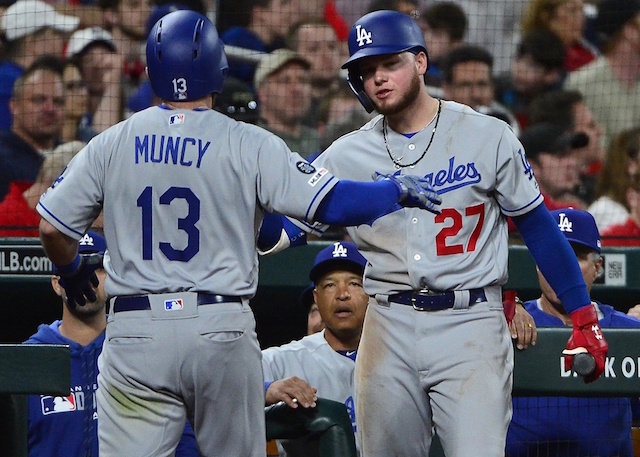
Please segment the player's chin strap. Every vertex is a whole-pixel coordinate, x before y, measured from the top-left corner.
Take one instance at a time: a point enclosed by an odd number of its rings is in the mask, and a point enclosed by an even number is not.
[[[375,108],[370,98],[366,94],[364,88],[364,84],[360,72],[356,68],[352,67],[348,69],[347,80],[349,86],[363,106],[367,112],[367,113],[371,113]]]

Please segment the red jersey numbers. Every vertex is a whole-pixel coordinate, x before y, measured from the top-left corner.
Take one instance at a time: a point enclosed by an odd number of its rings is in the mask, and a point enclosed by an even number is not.
[[[456,209],[452,208],[446,208],[442,209],[441,214],[435,216],[435,222],[444,226],[436,236],[436,241],[437,255],[440,256],[459,254],[466,252],[472,252],[475,250],[477,241],[482,229],[485,215],[484,210],[485,203],[467,207],[464,211],[464,215]],[[458,235],[464,227],[469,224],[475,224],[468,241],[459,239]]]

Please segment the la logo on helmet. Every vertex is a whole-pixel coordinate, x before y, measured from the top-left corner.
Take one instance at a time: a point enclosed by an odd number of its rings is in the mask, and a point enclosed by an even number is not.
[[[371,32],[367,32],[365,28],[360,25],[356,25],[357,36],[356,40],[358,43],[359,47],[360,47],[364,46],[365,42],[366,44],[370,44],[372,43],[371,36]]]

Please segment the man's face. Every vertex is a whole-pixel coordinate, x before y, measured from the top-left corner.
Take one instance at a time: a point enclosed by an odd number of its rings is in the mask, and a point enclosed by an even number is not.
[[[304,116],[308,112],[311,102],[311,88],[308,69],[299,63],[290,61],[274,73],[266,77],[258,89],[258,93],[263,113],[269,112],[271,116],[284,122],[295,125],[300,124]]]
[[[581,132],[586,134],[589,139],[588,145],[580,149],[580,154],[586,165],[594,161],[605,159],[606,151],[602,145],[603,137],[603,130],[597,122],[590,108],[585,103],[581,102],[574,105],[573,110],[575,121],[574,132]]]
[[[11,102],[11,109],[13,117],[13,130],[24,134],[39,143],[50,141],[60,136],[63,124],[65,100],[62,78],[54,72],[45,70],[39,70],[28,77],[25,83],[23,93],[15,95]]]
[[[576,255],[588,292],[590,292],[593,284],[601,269],[602,265],[602,258],[594,251],[589,251],[584,248],[577,248]],[[542,293],[552,304],[557,306],[561,305],[561,302],[547,281],[538,268],[537,272],[540,286]]]
[[[443,90],[446,98],[469,106],[473,108],[481,106],[490,107],[494,100],[494,89],[491,77],[491,69],[486,63],[477,61],[469,61],[461,63],[455,65],[452,71],[452,82],[443,82]]]
[[[89,93],[95,95],[101,95],[106,88],[103,81],[106,70],[107,71],[111,56],[114,52],[105,45],[97,43],[89,46],[83,53],[80,59],[80,64],[83,77],[87,84]]]
[[[426,22],[423,26],[423,33],[429,54],[429,58],[434,62],[439,62],[452,48],[453,44],[450,36],[444,29],[432,29]]]
[[[343,340],[359,336],[362,328],[369,298],[364,292],[362,284],[362,275],[344,270],[336,270],[326,274],[318,281],[314,290],[314,297],[326,328],[324,332],[329,332],[339,339]]]
[[[334,29],[330,25],[310,24],[300,28],[298,32],[298,43],[296,53],[308,59],[311,66],[311,78],[312,82],[323,83],[330,83],[338,77],[341,56],[339,48],[340,44],[337,39]]]
[[[262,20],[262,26],[268,28],[268,34],[271,40],[285,37],[290,27],[301,19],[301,15],[304,10],[301,5],[304,3],[299,0],[272,0],[270,5],[264,8],[260,8]]]
[[[143,41],[147,39],[146,24],[152,9],[150,0],[120,0],[118,11],[119,13],[119,26],[124,33],[133,39],[139,41]]]
[[[562,198],[562,193],[574,191],[579,182],[579,178],[581,169],[581,160],[576,151],[566,151],[558,154],[546,153],[547,152],[540,153],[536,159],[531,161],[534,168],[535,177],[541,188],[541,190],[555,198]]]
[[[324,324],[317,305],[316,303],[313,303],[310,308],[308,313],[307,330],[307,335],[311,335],[319,332],[324,329]]]
[[[517,92],[524,94],[534,94],[542,90],[545,86],[545,76],[546,72],[544,67],[538,63],[529,55],[523,55],[519,57],[516,57],[511,66],[511,74],[514,86]]]
[[[386,115],[399,113],[415,102],[418,96],[420,89],[424,84],[423,75],[426,70],[426,57],[423,52],[417,55],[407,52],[402,53],[367,57],[362,59],[359,64],[364,83],[365,91],[379,113]]]
[[[48,27],[45,27],[25,37],[25,51],[31,53],[34,61],[38,57],[47,55],[62,56],[67,37],[65,33],[59,31]]]
[[[95,302],[88,302],[83,306],[76,306],[75,308],[67,307],[68,310],[75,316],[79,318],[87,317],[88,318],[96,315],[100,313],[105,313],[106,302],[107,298],[104,288],[104,284],[106,277],[106,272],[103,268],[99,268],[95,272],[98,278],[99,284],[97,288],[92,286],[97,298]],[[65,295],[65,291],[59,283],[59,277],[55,276],[52,279],[52,286],[57,295],[64,297]]]

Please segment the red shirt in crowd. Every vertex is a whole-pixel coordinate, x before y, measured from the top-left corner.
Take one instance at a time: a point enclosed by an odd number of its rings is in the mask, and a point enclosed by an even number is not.
[[[601,234],[601,241],[603,246],[640,246],[640,227],[632,218],[628,218],[624,223],[620,224],[612,225],[603,230]]]
[[[15,181],[10,184],[8,193],[0,204],[0,237],[39,237],[39,232],[38,228],[40,221],[40,216],[35,209],[30,208],[23,194],[33,183],[26,181]],[[11,229],[7,227],[19,227],[21,228]]]

